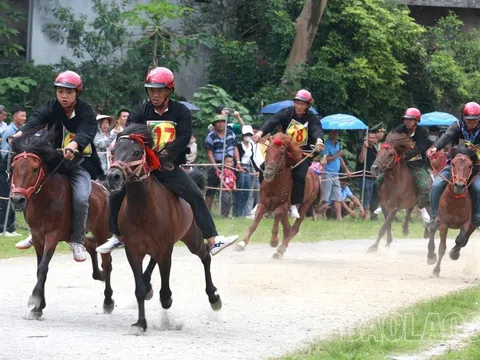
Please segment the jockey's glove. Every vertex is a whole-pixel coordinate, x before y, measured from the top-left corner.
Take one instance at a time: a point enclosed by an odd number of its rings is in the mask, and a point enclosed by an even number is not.
[[[316,142],[315,148],[315,152],[322,152],[324,149],[324,144],[322,139],[318,138]]]

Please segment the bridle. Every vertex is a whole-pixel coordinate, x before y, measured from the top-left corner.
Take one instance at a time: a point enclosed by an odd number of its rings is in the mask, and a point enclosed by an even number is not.
[[[24,195],[28,202],[33,194],[37,195],[48,178],[43,181],[46,175],[46,171],[45,171],[43,163],[39,156],[35,154],[27,152],[22,152],[14,157],[12,164],[12,168],[15,164],[15,163],[23,159],[32,158],[40,162],[40,167],[34,185],[29,187],[26,189],[21,187],[17,187],[14,183],[12,178],[11,191],[12,194],[19,194]]]
[[[447,188],[451,196],[452,196],[456,199],[461,198],[465,198],[468,192],[468,189],[475,180],[479,173],[469,180],[471,176],[473,169],[473,165],[468,174],[468,175],[464,177],[459,176],[453,172],[453,163],[456,159],[461,160],[470,160],[469,157],[463,154],[457,154],[451,162],[452,166],[451,175],[451,180],[448,179],[439,172],[436,173],[444,180],[448,183]],[[465,191],[460,194],[455,194],[451,192],[451,187],[455,185],[456,182],[463,182],[466,184]],[[430,163],[433,160],[429,157]]]
[[[393,161],[394,165],[394,167],[388,172],[394,171],[401,161],[401,157],[397,152],[393,146],[393,145],[387,143],[383,143],[380,148],[384,150],[390,151],[393,152],[394,156],[392,160],[391,158],[386,164],[383,164],[383,167],[385,167],[389,168],[392,164]]]
[[[131,161],[127,162],[119,161],[115,161],[111,164],[110,169],[117,169],[121,171],[125,179],[125,182],[140,182],[146,179],[150,176],[150,168],[147,163],[146,148],[145,144],[139,139],[130,135],[125,135],[117,138],[117,144],[123,139],[129,139],[136,142],[140,144],[143,149],[142,157],[138,160]]]

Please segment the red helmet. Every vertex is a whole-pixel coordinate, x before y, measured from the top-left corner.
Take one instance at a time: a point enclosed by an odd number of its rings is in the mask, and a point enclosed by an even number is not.
[[[54,82],[54,87],[59,87],[77,89],[78,91],[82,91],[83,87],[82,79],[81,78],[76,72],[70,71],[67,71],[60,73],[56,78]]]
[[[164,67],[156,67],[149,71],[144,84],[145,88],[164,88],[173,89],[175,84],[174,78],[174,74],[168,69]]]
[[[421,111],[416,108],[408,108],[404,113],[402,117],[404,119],[413,119],[417,121],[418,122],[420,122],[421,116]]]
[[[480,106],[478,103],[474,102],[469,102],[464,105],[462,111],[463,119],[466,120],[476,120],[480,119]]]
[[[294,100],[298,100],[307,102],[310,106],[312,103],[312,96],[310,92],[306,90],[302,89],[303,90],[299,90],[295,95]]]

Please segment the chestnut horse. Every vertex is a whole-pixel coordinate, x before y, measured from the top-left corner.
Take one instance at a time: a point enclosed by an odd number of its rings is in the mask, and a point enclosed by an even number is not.
[[[46,305],[45,298],[45,285],[49,264],[54,254],[58,242],[69,240],[71,232],[71,216],[72,211],[70,182],[67,177],[56,172],[63,161],[53,146],[54,130],[50,130],[47,134],[40,136],[25,134],[13,140],[11,146],[12,150],[16,155],[13,160],[12,167],[12,183],[11,200],[15,211],[24,211],[26,221],[31,231],[33,243],[37,258],[37,282],[28,303],[34,306],[30,313],[29,318],[34,319],[40,318]],[[107,313],[111,313],[114,307],[113,292],[110,284],[112,267],[110,254],[101,255],[103,272],[98,267],[98,262],[96,246],[104,243],[111,235],[108,226],[109,202],[109,193],[104,187],[92,180],[92,189],[89,201],[89,211],[87,225],[87,231],[91,231],[93,238],[86,238],[85,246],[92,259],[93,279],[105,282],[103,310]]]
[[[271,145],[267,148],[266,153],[264,176],[264,180],[260,187],[260,198],[254,219],[242,241],[236,247],[236,251],[243,251],[248,243],[251,236],[257,227],[266,212],[274,211],[274,223],[272,229],[272,237],[270,243],[271,247],[277,247],[279,242],[278,238],[279,224],[281,221],[283,228],[283,240],[281,245],[277,249],[273,257],[277,259],[282,259],[291,239],[298,233],[300,226],[304,219],[310,207],[315,200],[319,191],[320,184],[316,175],[309,169],[306,180],[304,200],[299,209],[300,218],[296,219],[294,225],[290,227],[288,216],[293,185],[292,168],[302,160],[302,151],[300,147],[291,141],[290,137],[282,133],[278,133],[273,136]]]
[[[145,124],[133,124],[117,135],[117,141],[112,151],[112,163],[107,176],[108,186],[111,191],[120,191],[124,186],[126,194],[121,206],[118,218],[118,226],[122,236],[128,261],[132,269],[135,281],[135,293],[138,305],[138,321],[130,327],[133,333],[143,333],[147,327],[144,303],[151,293],[150,275],[156,263],[159,264],[161,280],[160,301],[164,309],[169,309],[172,303],[171,292],[169,285],[172,252],[175,243],[181,239],[192,253],[200,258],[204,267],[207,295],[213,310],[220,310],[222,302],[213,283],[210,270],[211,257],[207,244],[203,241],[203,236],[194,219],[192,209],[188,203],[175,195],[149,173],[153,170],[159,171],[160,165],[158,157],[151,149],[153,143],[152,136]],[[144,274],[142,266],[145,255],[150,255],[152,259]]]
[[[448,229],[461,229],[455,241],[456,245],[450,250],[450,256],[452,260],[457,260],[460,255],[460,249],[466,245],[471,234],[475,231],[476,227],[472,222],[472,201],[468,188],[473,182],[471,178],[474,162],[478,161],[477,155],[475,151],[471,149],[462,147],[456,147],[452,149],[451,174],[451,181],[446,179],[448,183],[440,198],[437,221],[434,228],[430,229],[430,236],[428,246],[428,251],[427,264],[436,264],[432,274],[438,277],[440,273],[440,267],[442,259],[446,251],[446,242]],[[440,242],[438,252],[439,254],[438,261],[435,252],[435,242],[434,237],[438,227],[440,231]]]
[[[382,144],[377,154],[377,158],[371,168],[372,175],[378,176],[382,172],[384,175],[384,179],[379,191],[380,203],[385,219],[385,220],[379,231],[376,242],[369,248],[369,252],[377,251],[378,245],[384,234],[387,233],[387,246],[389,246],[393,240],[391,230],[391,224],[398,210],[401,209],[406,209],[406,215],[403,227],[403,234],[408,236],[408,227],[412,211],[415,206],[418,202],[414,180],[403,158],[405,153],[412,149],[413,141],[407,134],[392,132],[386,137],[386,142]],[[425,236],[427,239],[429,229],[425,228]]]

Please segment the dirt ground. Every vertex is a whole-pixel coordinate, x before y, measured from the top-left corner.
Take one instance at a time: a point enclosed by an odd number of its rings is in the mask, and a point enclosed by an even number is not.
[[[47,306],[42,321],[24,319],[29,310],[26,305],[36,279],[36,262],[33,257],[0,260],[0,359],[127,359],[153,357],[167,359],[257,359],[284,354],[317,337],[322,338],[417,301],[475,285],[480,274],[476,255],[478,238],[473,238],[456,263],[445,257],[441,278],[430,278],[432,267],[426,264],[426,240],[396,240],[390,250],[381,247],[376,255],[365,253],[372,240],[330,241],[306,244],[292,243],[283,260],[272,260],[273,249],[266,245],[250,245],[243,254],[228,249],[214,258],[212,265],[213,280],[223,300],[223,309],[216,313],[211,310],[204,289],[203,269],[200,260],[189,253],[185,247],[175,248],[171,280],[173,304],[168,313],[162,310],[158,296],[160,279],[156,270],[153,279],[155,296],[146,306],[148,329],[143,336],[129,335],[129,326],[138,319],[133,278],[123,250],[114,251],[113,289],[116,306],[112,315],[102,314],[103,284],[91,279],[90,263],[75,264],[70,254],[57,256],[52,261],[46,287]]]

